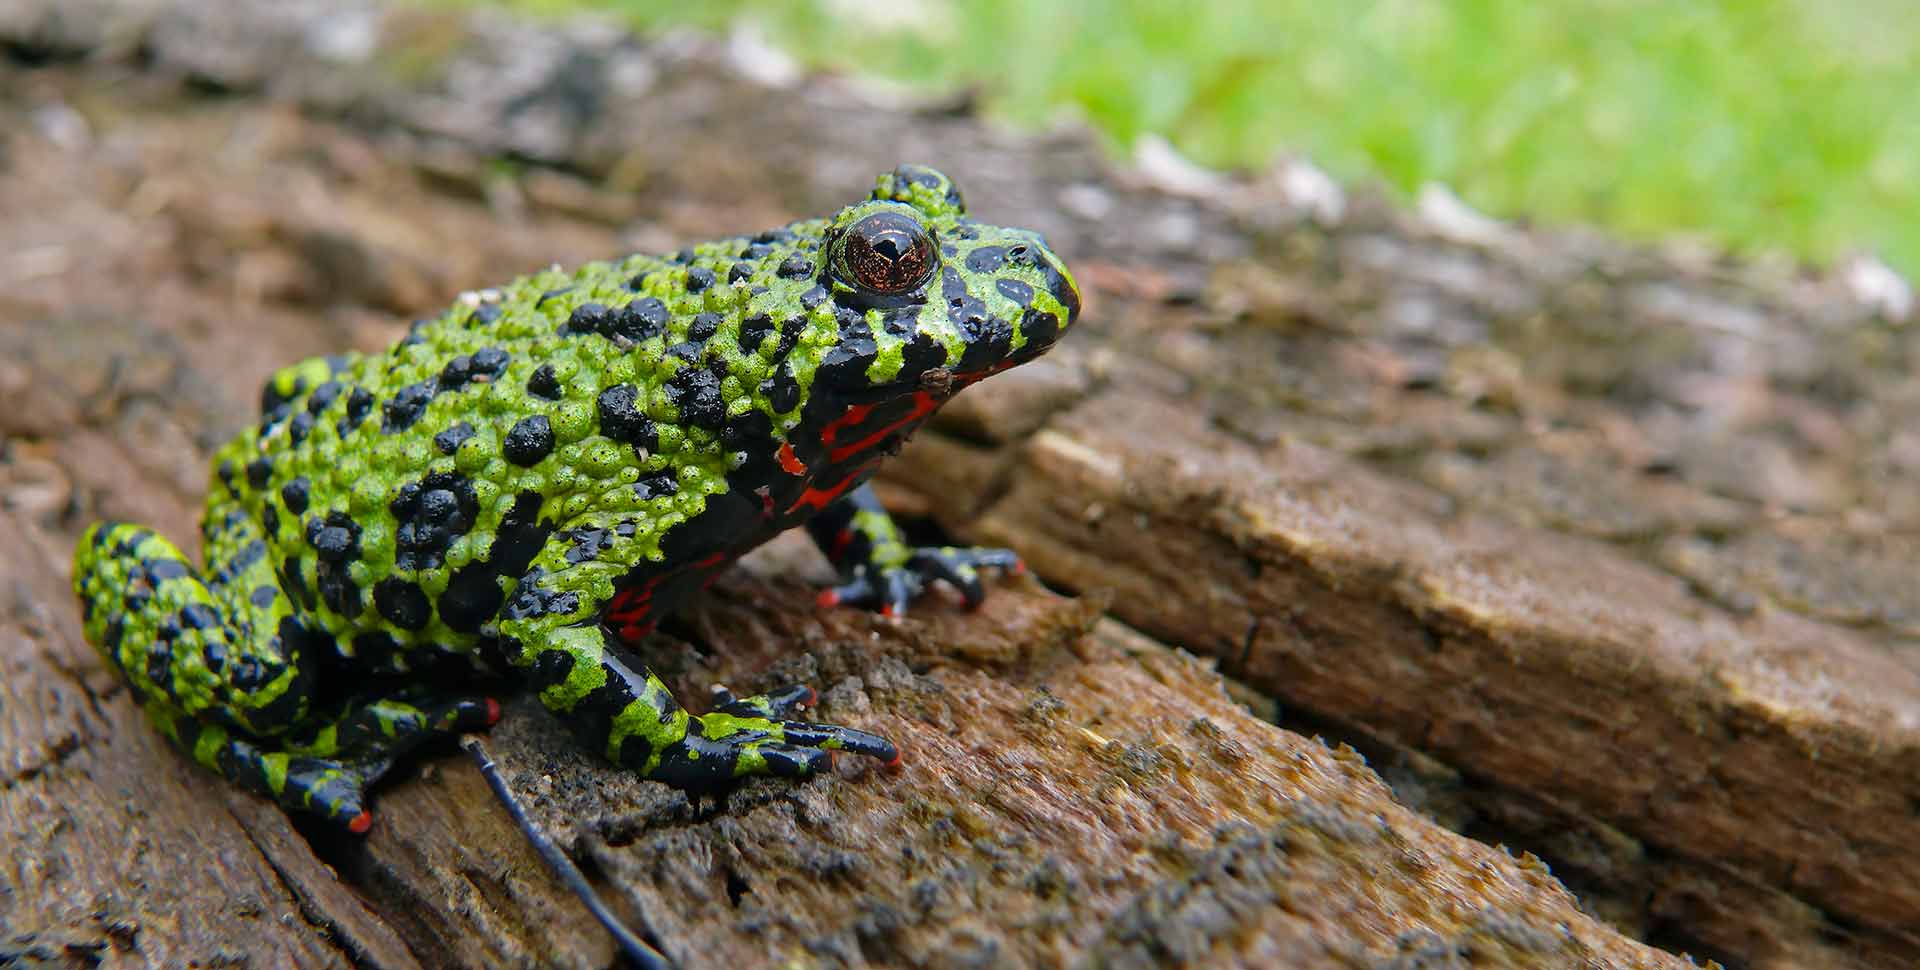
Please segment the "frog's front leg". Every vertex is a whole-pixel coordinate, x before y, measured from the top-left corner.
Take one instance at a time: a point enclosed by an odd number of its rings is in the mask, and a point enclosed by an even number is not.
[[[554,534],[502,607],[497,620],[502,649],[507,661],[522,672],[547,708],[564,719],[583,741],[617,763],[682,789],[707,789],[753,773],[803,777],[828,768],[833,750],[848,750],[893,763],[899,756],[891,742],[861,730],[787,719],[814,694],[803,686],[741,700],[723,694],[714,710],[702,716],[686,713],[660,679],[624,649],[602,623],[603,615],[642,558],[631,522],[582,523]]]
[[[1025,568],[1012,550],[992,548],[908,546],[901,531],[881,505],[870,486],[865,483],[806,522],[809,533],[840,572],[843,583],[820,593],[822,605],[846,604],[874,608],[888,617],[903,615],[909,602],[923,592],[931,580],[944,580],[959,590],[969,607],[976,606],[985,598],[981,569],[999,569],[1017,573]]]

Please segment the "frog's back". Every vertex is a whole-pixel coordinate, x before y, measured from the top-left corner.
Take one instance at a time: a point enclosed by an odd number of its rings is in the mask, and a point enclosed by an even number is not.
[[[379,354],[312,359],[278,373],[263,391],[262,417],[219,455],[207,515],[209,527],[237,507],[262,526],[265,549],[295,606],[332,634],[342,655],[397,657],[420,645],[465,653],[552,530],[592,512],[616,512],[655,545],[664,526],[699,515],[709,496],[726,488],[728,427],[757,409],[761,433],[796,418],[799,395],[790,373],[770,363],[794,344],[801,293],[811,285],[790,257],[817,249],[818,223],[805,223],[749,238],[723,240],[665,258],[645,256],[536,274],[495,290],[467,293],[439,317],[417,321],[406,337]]]

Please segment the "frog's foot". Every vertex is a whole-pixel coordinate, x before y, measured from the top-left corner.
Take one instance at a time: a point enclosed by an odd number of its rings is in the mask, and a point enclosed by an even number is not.
[[[765,695],[734,699],[730,694],[710,713],[689,718],[686,737],[662,750],[647,776],[683,789],[704,790],[719,787],[748,775],[765,774],[786,777],[804,777],[830,770],[835,751],[847,751],[879,759],[889,768],[900,763],[900,753],[892,743],[879,736],[853,728],[786,719],[782,715],[811,702],[816,693],[810,688],[797,686]]]
[[[903,616],[909,602],[918,596],[935,580],[943,580],[959,590],[968,608],[977,607],[985,598],[982,570],[993,569],[1017,575],[1025,569],[1017,554],[1007,549],[963,547],[920,547],[911,550],[904,563],[898,566],[871,564],[856,567],[849,581],[821,592],[818,601],[825,606],[844,604],[870,608],[888,616]]]

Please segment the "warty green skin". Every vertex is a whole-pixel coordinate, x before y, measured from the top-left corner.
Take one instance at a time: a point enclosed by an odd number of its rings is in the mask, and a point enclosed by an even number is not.
[[[782,530],[805,523],[845,580],[821,598],[898,612],[935,578],[979,601],[982,569],[1019,567],[1006,550],[910,548],[864,481],[940,403],[972,382],[1045,352],[1077,315],[1080,297],[1064,266],[1035,233],[972,222],[951,180],[929,169],[904,165],[880,178],[872,197],[833,216],[681,251],[543,272],[462,299],[383,353],[311,359],[276,373],[263,392],[262,419],[218,452],[203,521],[204,570],[149,528],[101,522],[79,539],[73,576],[88,634],[161,730],[200,763],[295,810],[318,813],[356,832],[369,825],[364,789],[409,748],[437,736],[491,725],[499,705],[469,689],[474,675],[505,675],[526,686],[606,758],[682,788],[707,788],[747,774],[807,775],[824,769],[836,749],[897,761],[893,745],[865,731],[788,719],[814,695],[804,686],[741,699],[720,692],[712,712],[692,716],[627,648],[726,564]],[[875,227],[905,225],[931,239],[926,280],[899,293],[876,287],[860,252],[901,256]]]

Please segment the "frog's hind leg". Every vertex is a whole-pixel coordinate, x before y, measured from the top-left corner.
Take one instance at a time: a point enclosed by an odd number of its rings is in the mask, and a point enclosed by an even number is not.
[[[219,564],[210,581],[171,542],[143,526],[111,522],[96,524],[82,535],[75,552],[73,583],[81,604],[86,636],[124,677],[143,706],[159,701],[181,714],[260,736],[277,735],[304,721],[313,690],[314,670],[303,648],[311,637],[278,587],[256,525],[235,509],[216,521],[217,508],[211,508],[207,528],[210,558]]]
[[[352,699],[313,724],[278,740],[262,741],[228,729],[225,725],[196,719],[163,702],[149,702],[146,710],[162,732],[203,766],[252,791],[274,799],[286,810],[318,815],[355,833],[365,832],[372,822],[364,794],[401,755],[435,738],[488,727],[499,719],[499,705],[491,699],[476,697],[439,697],[420,689],[404,689],[391,694]]]
[[[168,540],[141,526],[105,522],[86,531],[76,550],[74,578],[88,638],[124,677],[134,696],[161,730],[199,763],[294,810],[318,813],[351,828],[364,812],[362,792],[399,754],[436,735],[491,725],[498,707],[484,698],[444,698],[416,689],[361,693],[324,709],[315,710],[317,659],[325,635],[309,630],[281,589],[256,521],[217,491],[204,521],[210,570],[200,572]]]

